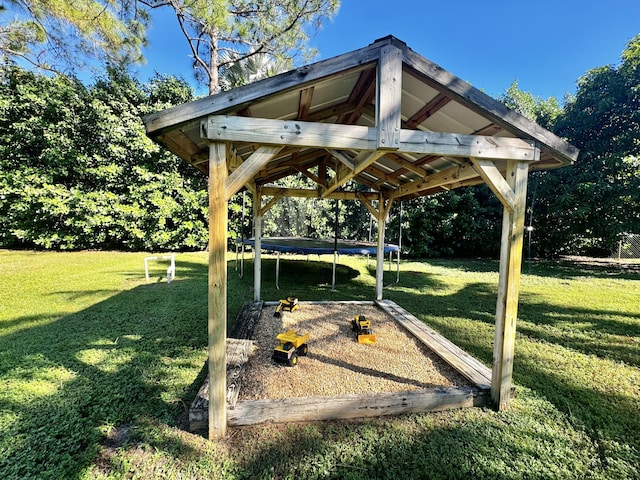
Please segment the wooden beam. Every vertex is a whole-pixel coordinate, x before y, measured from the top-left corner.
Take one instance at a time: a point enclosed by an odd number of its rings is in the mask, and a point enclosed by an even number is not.
[[[276,202],[286,194],[286,190],[282,190],[276,193],[275,193],[273,197],[264,206],[260,208],[260,217],[263,217]]]
[[[476,386],[485,390],[489,390],[491,385],[491,370],[475,358],[425,324],[425,323],[391,300],[376,301],[375,303],[390,315],[423,344]]]
[[[402,90],[402,51],[393,45],[389,45],[382,48],[380,52],[380,60],[378,64],[377,81],[376,120],[377,134],[377,149],[394,150],[400,147],[401,112]]]
[[[382,202],[380,206],[382,216],[385,220],[386,221],[388,217],[391,207],[393,203],[393,199],[384,199],[383,195],[381,193]]]
[[[485,182],[498,198],[504,207],[511,211],[513,211],[515,207],[515,195],[510,186],[496,166],[491,160],[486,160],[471,158],[473,165],[475,171],[482,177]]]
[[[345,152],[333,149],[327,149],[327,152],[339,161],[345,166],[353,171],[355,168],[355,160],[352,158]]]
[[[428,155],[433,155],[457,157],[470,157],[496,159],[533,160],[536,154],[536,147],[535,142],[516,138],[504,137],[489,137],[477,135],[468,135],[401,129],[399,151]]]
[[[427,176],[423,182],[414,182],[400,188],[391,194],[391,198],[397,199],[416,194],[438,187],[445,186],[452,183],[465,181],[479,176],[470,164],[464,164]]]
[[[356,125],[344,125],[231,116],[211,115],[203,125],[207,138],[213,141],[233,141],[255,143],[265,145],[283,145],[343,150],[377,151],[378,129]],[[428,155],[498,159],[534,160],[537,150],[535,142],[516,138],[429,132],[401,129],[399,133],[400,142],[395,148],[400,152]]]
[[[510,400],[511,393],[518,300],[522,253],[526,201],[527,179],[529,162],[517,161],[509,161],[507,165],[506,180],[514,193],[514,210],[504,207],[500,259],[499,278],[492,374],[491,395],[494,404],[499,410],[507,407]]]
[[[416,165],[402,156],[401,154],[387,154],[384,158],[388,158],[395,163],[401,166],[402,168],[415,174],[422,178],[423,178],[428,174],[425,170],[419,166]]]
[[[285,196],[303,198],[324,198],[346,200],[357,200],[361,196],[370,200],[375,200],[379,198],[379,194],[376,192],[363,192],[341,191],[336,191],[325,197],[322,196],[321,192],[315,189],[288,188],[267,186],[263,186],[261,189],[262,194],[266,196],[272,196],[277,194],[281,191],[285,191]]]
[[[363,126],[330,124],[299,121],[289,121],[258,118],[247,118],[234,116],[212,115],[204,123],[205,130],[208,138],[215,141],[236,141],[260,144],[291,145],[302,147],[332,148],[340,150],[348,149],[363,150],[376,150],[376,130]]]
[[[368,104],[370,104],[374,97],[376,92],[377,65],[361,72],[357,81],[347,100],[346,105],[352,106],[351,110],[343,112],[335,123],[352,125],[358,122]]]
[[[226,258],[227,198],[225,192],[225,180],[227,175],[226,148],[224,143],[212,143],[210,147],[209,172],[209,260],[208,283],[208,367],[210,379],[209,386],[209,439],[219,439],[226,435],[227,422],[226,411],[226,336],[227,314],[227,267]]]
[[[349,171],[348,167],[339,168],[336,175],[323,192],[323,197],[325,198],[334,191],[351,179],[360,173],[384,154],[384,151],[362,151],[354,157],[354,165],[353,170]]]
[[[240,190],[245,184],[250,182],[256,173],[261,169],[278,154],[282,148],[281,146],[261,146],[228,177],[225,182],[225,190],[226,198],[228,199]]]
[[[392,199],[386,199],[381,193],[379,197],[377,224],[377,233],[376,266],[376,300],[380,302],[383,298],[384,255],[385,231],[386,220],[393,201]]]
[[[306,168],[294,167],[296,171],[297,171],[305,176],[320,186],[324,187],[327,185],[322,184],[321,179],[317,176],[309,172],[308,168]]]
[[[357,192],[357,199],[360,200],[365,207],[371,214],[375,219],[379,218],[380,215],[378,210],[375,208],[371,202],[371,200],[363,195],[362,192]]]
[[[451,98],[441,93],[440,93],[420,109],[405,122],[404,126],[409,129],[414,129],[450,102]]]
[[[488,403],[486,391],[472,387],[435,387],[425,389],[397,392],[382,392],[365,395],[345,395],[330,397],[305,397],[238,401],[233,410],[229,410],[229,425],[234,426],[244,426],[265,423],[285,423],[319,421],[374,417],[455,409],[477,406],[483,406]]]
[[[260,213],[261,209],[262,195],[262,187],[256,185],[254,192],[253,204],[254,226],[254,301],[257,302],[261,300],[261,249],[262,227],[262,217]]]

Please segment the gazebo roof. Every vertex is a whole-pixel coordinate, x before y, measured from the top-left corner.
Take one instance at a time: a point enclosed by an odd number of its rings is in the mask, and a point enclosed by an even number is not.
[[[302,173],[318,184],[317,195],[330,198],[347,189],[347,181],[352,180],[362,185],[358,190],[380,194],[389,199],[402,199],[485,182],[486,174],[478,161],[491,160],[494,169],[505,172],[507,159],[530,160],[530,170],[556,168],[572,163],[578,156],[578,150],[552,133],[509,109],[499,102],[411,50],[404,42],[390,36],[377,40],[366,47],[216,95],[209,96],[147,116],[145,120],[148,135],[203,172],[208,173],[209,143],[221,140],[229,145],[228,168],[231,174],[245,163],[243,174],[238,176],[235,192],[243,186],[264,186],[290,175]]]

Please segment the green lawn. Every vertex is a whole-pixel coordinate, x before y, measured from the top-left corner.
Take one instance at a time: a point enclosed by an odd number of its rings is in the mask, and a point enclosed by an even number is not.
[[[0,479],[152,478],[275,479],[522,478],[640,478],[640,273],[551,262],[526,263],[523,270],[514,374],[517,392],[508,412],[475,409],[351,422],[236,428],[224,441],[212,442],[184,431],[185,412],[203,377],[206,354],[206,253],[177,254],[177,278],[166,284],[166,264],[152,264],[152,282],[144,282],[144,253],[87,252],[70,253],[0,252]],[[401,282],[386,289],[384,294],[490,366],[498,265],[493,261],[442,261],[402,262]],[[267,256],[263,268],[263,298],[273,300],[294,294],[302,299],[372,299],[374,294],[373,261],[343,256],[338,267],[338,289],[332,293],[329,257],[281,261],[280,292],[274,288],[274,259]],[[229,319],[234,319],[243,302],[252,298],[252,263],[248,259],[242,280],[229,260]],[[386,272],[386,284],[395,280],[395,272]]]

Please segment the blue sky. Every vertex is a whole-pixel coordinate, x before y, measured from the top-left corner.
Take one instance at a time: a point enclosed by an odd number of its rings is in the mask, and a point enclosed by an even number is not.
[[[592,68],[617,63],[627,42],[640,32],[640,0],[538,0],[534,1],[496,0],[475,1],[461,0],[450,2],[429,0],[342,0],[341,8],[332,22],[326,23],[320,32],[312,38],[310,44],[320,52],[317,61],[366,46],[377,39],[389,35],[397,37],[418,53],[493,96],[503,93],[514,80],[518,79],[520,88],[542,98],[554,96],[562,100],[566,93],[575,93],[577,79]],[[139,71],[143,81],[154,72],[180,75],[191,82],[193,78],[188,47],[179,30],[175,18],[167,13],[156,19],[150,33],[150,46],[146,53],[147,65]]]

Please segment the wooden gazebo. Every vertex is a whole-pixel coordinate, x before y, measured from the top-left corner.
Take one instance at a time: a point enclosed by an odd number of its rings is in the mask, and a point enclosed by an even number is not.
[[[262,216],[281,197],[290,196],[360,200],[378,221],[376,299],[382,299],[384,224],[392,202],[485,182],[504,206],[491,389],[491,398],[496,408],[506,408],[510,398],[528,171],[561,167],[575,161],[579,150],[414,52],[395,37],[385,37],[364,48],[226,92],[210,96],[146,116],[146,134],[209,176],[210,208],[208,337],[209,341],[209,438],[219,438],[226,434],[226,263],[227,202],[231,196],[245,187],[253,193],[256,254],[254,277],[256,301],[260,299],[260,230]],[[282,188],[274,185],[280,178],[302,174],[317,184],[314,190]],[[365,186],[365,191],[349,190],[349,180]]]

